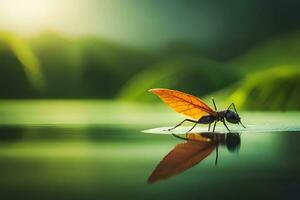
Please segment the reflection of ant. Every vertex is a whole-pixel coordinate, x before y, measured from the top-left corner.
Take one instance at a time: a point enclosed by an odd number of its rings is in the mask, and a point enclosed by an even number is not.
[[[212,153],[215,148],[216,150],[216,154],[215,165],[217,165],[218,159],[218,149],[219,145],[224,146],[231,152],[235,152],[239,151],[241,141],[239,133],[226,133],[228,134],[220,133],[211,133],[209,132],[205,133],[190,133],[186,134],[186,137],[183,137],[173,134],[176,137],[187,141],[176,145],[160,162],[152,173],[148,179],[148,183],[151,184],[156,182],[160,180],[169,178],[172,176],[177,175],[194,166],[203,160]]]

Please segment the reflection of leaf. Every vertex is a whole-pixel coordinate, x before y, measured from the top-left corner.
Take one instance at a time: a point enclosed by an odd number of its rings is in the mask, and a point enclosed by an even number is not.
[[[160,180],[168,178],[177,174],[179,174],[188,169],[192,167],[204,159],[209,155],[210,155],[213,150],[215,146],[213,143],[207,142],[188,141],[183,143],[179,144],[167,155],[164,158],[158,165],[149,178],[147,183],[154,183]]]
[[[193,96],[179,91],[166,89],[151,89],[149,91],[159,96],[162,100],[166,104],[170,107],[177,112],[188,116],[198,120],[199,119],[205,114],[209,113],[214,115],[214,111],[207,105],[201,100],[198,98]]]
[[[210,138],[202,136],[201,134],[193,133],[188,133],[187,135],[186,133],[187,139],[202,142],[210,142],[211,140]]]

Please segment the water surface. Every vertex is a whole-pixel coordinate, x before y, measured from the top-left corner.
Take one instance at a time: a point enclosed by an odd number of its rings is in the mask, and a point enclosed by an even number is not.
[[[218,163],[215,167],[215,150],[207,157],[198,164],[175,176],[149,184],[147,180],[160,161],[178,144],[185,142],[169,134],[158,134],[142,133],[141,130],[158,127],[162,125],[169,126],[177,122],[177,118],[162,119],[158,116],[165,118],[166,114],[158,115],[156,124],[153,118],[145,116],[144,119],[152,119],[151,123],[139,121],[135,127],[134,121],[105,123],[101,122],[86,123],[78,125],[77,123],[55,123],[48,119],[32,120],[38,116],[30,116],[27,122],[23,117],[24,113],[17,115],[2,110],[3,119],[0,128],[0,194],[5,199],[125,199],[229,199],[235,198],[252,199],[268,199],[297,198],[300,181],[300,134],[298,127],[299,113],[276,114],[264,113],[257,114],[249,113],[243,113],[245,125],[265,125],[255,132],[255,127],[240,133],[240,148],[238,152],[230,152],[226,146],[219,146],[219,154]],[[14,116],[22,116],[22,119],[13,120]],[[233,130],[238,131],[238,127],[230,126]],[[222,132],[222,127],[218,126],[217,131]]]

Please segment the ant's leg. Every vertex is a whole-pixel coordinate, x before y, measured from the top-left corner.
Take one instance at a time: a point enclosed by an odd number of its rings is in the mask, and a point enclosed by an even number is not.
[[[187,133],[193,130],[198,123],[195,123],[187,132]]]
[[[214,132],[215,131],[215,127],[217,122],[214,122],[213,131]]]
[[[227,125],[225,121],[222,121],[224,125],[227,129],[229,132],[230,130]]]
[[[217,139],[216,149],[216,153],[215,162],[215,166],[217,166],[218,160],[218,149],[219,143],[218,145],[218,141]]]
[[[211,123],[209,123],[208,132],[210,131]]]
[[[172,128],[168,129],[168,131],[170,131],[176,128],[181,125],[186,121],[197,123],[197,121],[189,119],[186,119],[184,120]]]
[[[173,136],[180,139],[185,140],[187,140],[187,138],[182,137],[173,133],[172,134]]]

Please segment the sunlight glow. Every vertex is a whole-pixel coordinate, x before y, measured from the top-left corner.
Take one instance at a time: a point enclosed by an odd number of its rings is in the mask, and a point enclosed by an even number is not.
[[[51,21],[56,15],[56,6],[55,6],[58,2],[55,0],[26,0],[22,1],[18,0],[0,0],[0,16],[1,28],[5,28],[19,33],[24,34],[36,32],[43,29],[47,27]]]

